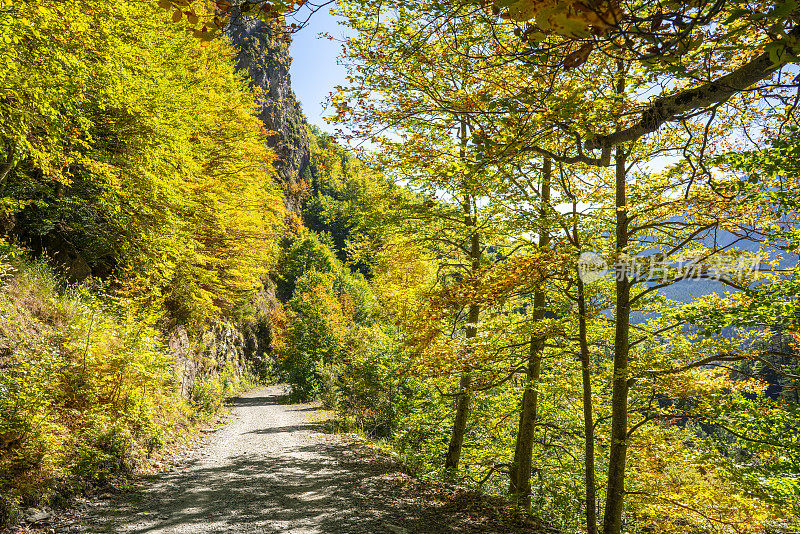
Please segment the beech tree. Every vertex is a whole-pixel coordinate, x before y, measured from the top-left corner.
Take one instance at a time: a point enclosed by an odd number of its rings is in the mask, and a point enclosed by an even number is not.
[[[478,278],[487,263],[485,248],[504,234],[498,226],[501,214],[487,205],[483,190],[488,172],[481,167],[473,138],[476,125],[471,114],[474,100],[483,96],[484,87],[478,74],[482,66],[466,59],[474,45],[458,36],[469,33],[470,20],[453,21],[452,25],[431,34],[424,46],[408,50],[403,36],[413,31],[417,21],[415,9],[400,9],[393,24],[385,24],[371,14],[363,15],[356,4],[342,3],[342,11],[359,35],[348,41],[352,87],[333,96],[337,122],[346,122],[347,134],[372,141],[381,147],[376,161],[385,172],[420,189],[421,204],[407,214],[410,219],[429,221],[427,228],[419,228],[415,240],[426,241],[439,258],[439,272],[442,289]],[[473,385],[474,350],[469,347],[477,340],[482,303],[464,294],[464,312],[456,311],[455,320],[464,325],[464,345],[458,368],[462,370],[455,395],[455,417],[444,468],[452,472],[457,469],[466,430]]]

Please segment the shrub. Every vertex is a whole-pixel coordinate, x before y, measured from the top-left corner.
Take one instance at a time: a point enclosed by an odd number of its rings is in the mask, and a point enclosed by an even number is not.
[[[401,347],[375,325],[370,328],[361,327],[353,330],[348,340],[346,355],[339,363],[338,403],[337,408],[340,420],[354,425],[361,431],[371,436],[385,438],[391,436],[398,422],[398,414],[405,410],[410,396],[406,390],[406,381],[401,373],[397,373],[396,362],[403,361]]]
[[[322,403],[325,408],[331,410],[337,408],[339,402],[340,388],[340,369],[338,365],[332,364],[325,364],[321,362],[317,362],[315,373],[316,380],[314,390],[315,395]]]
[[[320,369],[335,365],[342,353],[344,340],[348,327],[348,323],[338,299],[334,297],[333,278],[328,274],[310,270],[298,278],[293,296],[289,304],[287,342],[282,360],[284,372],[293,388],[293,397],[299,400],[308,400],[318,393],[322,387]]]

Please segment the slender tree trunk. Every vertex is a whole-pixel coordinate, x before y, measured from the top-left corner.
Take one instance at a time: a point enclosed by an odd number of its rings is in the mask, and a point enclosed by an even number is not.
[[[611,412],[611,440],[609,458],[607,492],[603,528],[603,534],[620,534],[621,524],[624,501],[624,491],[628,430],[628,407],[629,379],[628,375],[630,312],[630,284],[624,263],[617,266],[614,359],[614,369]],[[618,146],[615,157],[616,175],[616,247],[620,259],[628,243],[628,232],[629,220],[626,203],[626,160],[622,147]]]
[[[459,385],[459,390],[456,397],[456,410],[452,433],[445,462],[445,469],[453,476],[457,470],[462,450],[471,399],[472,376],[468,370],[461,374]],[[480,238],[477,228],[477,214],[473,204],[472,195],[466,193],[463,206],[465,229],[469,232],[470,250],[469,256],[471,273],[476,273],[480,268],[481,253]],[[468,341],[476,337],[480,311],[480,307],[473,303],[469,307],[465,336]],[[462,119],[460,131],[461,149],[460,153],[462,160],[466,160],[466,145],[468,137],[466,120]]]
[[[587,335],[587,316],[584,284],[578,275],[577,280],[579,320],[579,333],[580,355],[582,371],[584,425],[585,444],[584,451],[585,475],[586,515],[587,534],[597,534],[597,509],[594,442],[594,430],[590,359]]]
[[[461,375],[457,397],[455,418],[451,437],[446,458],[445,467],[452,475],[457,470],[462,449],[471,398],[471,386],[472,378],[470,372],[465,372]],[[473,303],[469,308],[465,338],[469,340],[476,337],[480,308]],[[480,257],[480,244],[477,233],[473,233],[471,252],[473,256],[473,270],[478,270]]]
[[[515,450],[515,456],[510,475],[510,492],[519,506],[524,507],[529,507],[531,503],[531,484],[533,437],[538,411],[538,383],[540,378],[541,364],[541,354],[544,340],[538,336],[531,339],[528,365],[526,372],[526,378],[527,386],[523,393],[520,420]],[[542,292],[542,304],[545,298]]]
[[[538,389],[541,367],[542,352],[545,339],[540,336],[533,336],[531,340],[526,376],[526,387],[523,394],[520,420],[516,443],[514,460],[510,469],[510,478],[509,491],[520,506],[529,507],[531,496],[531,480],[533,445],[533,437],[538,411]],[[541,187],[541,196],[542,204],[540,216],[539,245],[540,249],[548,247],[550,239],[546,218],[550,199],[551,163],[550,159],[544,159]],[[531,318],[534,323],[541,321],[544,317],[546,297],[541,285],[534,293],[534,310]]]
[[[464,372],[461,376],[459,386],[459,391],[457,395],[456,411],[452,434],[449,444],[445,465],[446,470],[454,474],[458,467],[462,449],[471,398],[471,388],[472,378],[470,372]],[[479,316],[479,308],[471,304],[469,312],[469,320],[472,325],[477,323]],[[477,330],[474,326],[468,326],[466,335],[467,339],[476,337]]]

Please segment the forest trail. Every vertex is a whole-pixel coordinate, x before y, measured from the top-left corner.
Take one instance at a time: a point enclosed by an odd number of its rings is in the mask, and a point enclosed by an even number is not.
[[[259,533],[315,534],[328,533],[388,534],[453,532],[460,533],[540,532],[537,523],[508,509],[501,501],[456,487],[419,481],[404,473],[396,459],[343,436],[327,435],[320,432],[325,413],[315,404],[285,404],[285,390],[281,385],[251,392],[231,403],[235,417],[214,435],[195,461],[185,468],[143,479],[131,490],[120,493],[92,511],[82,532],[109,532],[130,534]]]

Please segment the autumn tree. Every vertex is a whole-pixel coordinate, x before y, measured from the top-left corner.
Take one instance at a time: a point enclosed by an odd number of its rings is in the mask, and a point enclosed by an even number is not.
[[[583,85],[563,85],[561,79],[555,82],[558,89],[541,107],[536,119],[525,124],[529,131],[519,138],[516,146],[521,153],[535,152],[565,164],[585,164],[602,167],[613,161],[617,178],[613,187],[616,206],[615,227],[617,258],[623,256],[632,236],[631,218],[624,214],[632,208],[627,201],[628,186],[624,177],[631,163],[625,161],[635,141],[653,130],[640,129],[629,121],[638,114],[640,98],[634,95],[645,87],[651,94],[654,88],[642,83],[639,69],[625,71],[635,74],[635,78],[623,73],[615,82],[616,94],[625,96],[615,104],[613,94],[607,96],[609,107],[582,99],[580,91],[588,91]],[[617,281],[616,304],[615,365],[619,376],[615,377],[616,414],[611,419],[616,438],[612,441],[605,532],[616,532],[620,530],[625,456],[627,405],[629,378],[625,378],[629,347],[629,331],[630,303],[641,298],[630,294],[630,282],[625,279]],[[684,163],[689,171],[688,188],[695,181],[709,176],[705,168],[707,155],[713,143],[713,133],[723,119],[751,104],[752,97],[730,94],[725,97],[730,107],[713,110],[706,118],[705,127],[697,131],[697,121],[682,120],[681,127],[694,139],[700,139],[701,143],[684,148]],[[579,58],[571,52],[555,63],[574,69],[581,66],[592,69],[587,63],[589,48],[583,48]],[[613,134],[602,134],[599,139],[619,141],[619,145],[605,144],[598,156],[584,151],[604,143],[596,142],[598,127],[605,124],[608,130],[627,133],[618,138]],[[546,42],[536,49],[539,64],[552,64],[554,46]],[[505,155],[509,152],[508,137],[486,137],[485,144],[496,143],[498,152]],[[685,142],[668,137],[654,141],[672,151]],[[531,102],[530,93],[527,87],[520,91],[520,100]],[[664,83],[659,76],[652,77],[652,70],[642,71],[658,83]],[[741,128],[751,127],[749,122],[739,122]],[[685,243],[678,243],[677,250],[691,242],[691,238]],[[698,207],[692,206],[687,213],[693,213]]]
[[[164,11],[120,2],[111,7],[101,3],[81,8],[57,2],[32,5],[20,1],[2,12],[9,22],[1,31],[9,31],[2,77],[9,90],[2,103],[6,213],[19,223],[14,230],[18,239],[54,253],[65,247],[86,259],[83,274],[116,275],[130,295],[156,306],[164,304],[176,322],[198,325],[214,317],[230,313],[258,288],[273,253],[274,236],[282,218],[280,195],[272,179],[272,152],[264,146],[264,128],[258,120],[256,98],[233,65],[231,48],[221,40],[204,47],[166,19]]]
[[[398,180],[419,188],[420,202],[407,214],[410,219],[434,222],[422,228],[416,239],[425,240],[440,259],[440,282],[443,288],[477,276],[485,265],[484,249],[499,233],[496,226],[500,215],[486,205],[482,191],[486,174],[479,174],[473,137],[476,126],[471,114],[475,100],[483,97],[485,88],[478,73],[482,67],[466,59],[473,44],[461,40],[460,34],[468,34],[470,21],[464,20],[430,34],[428,42],[416,49],[408,48],[404,36],[414,32],[417,22],[417,9],[399,9],[393,22],[387,25],[371,14],[364,15],[355,4],[342,4],[342,11],[359,35],[348,41],[353,86],[333,97],[339,122],[348,121],[353,135],[372,141],[380,147],[377,158],[380,166]],[[463,325],[464,346],[459,368],[463,369],[455,395],[456,413],[445,465],[451,471],[457,469],[466,428],[473,382],[470,345],[477,336],[481,307],[474,298],[466,297],[463,313],[457,310],[454,318]]]

